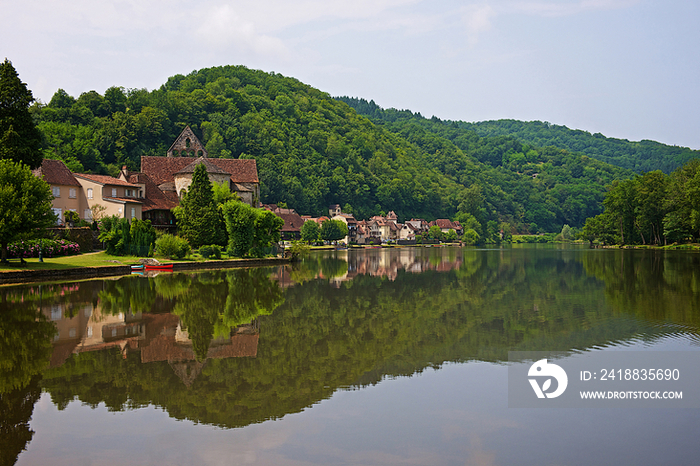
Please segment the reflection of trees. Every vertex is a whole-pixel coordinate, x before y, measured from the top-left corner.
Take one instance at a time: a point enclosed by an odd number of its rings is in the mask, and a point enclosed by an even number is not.
[[[0,465],[14,465],[19,455],[31,440],[34,432],[30,429],[29,422],[33,413],[34,406],[40,397],[41,391],[38,381],[40,377],[35,377],[29,384],[22,388],[0,393]]]
[[[40,395],[39,382],[42,372],[48,365],[52,350],[51,339],[56,329],[38,309],[41,302],[41,290],[37,287],[36,299],[18,299],[11,288],[0,291],[1,300],[0,305],[0,458],[1,464],[14,464],[18,456],[32,438],[33,434],[29,426],[34,406]]]
[[[183,328],[187,329],[196,356],[198,361],[205,361],[210,343],[214,335],[214,328],[221,318],[228,288],[225,278],[217,272],[190,275],[190,285],[187,291],[178,297],[177,302],[172,312],[180,317]]]
[[[105,314],[110,314],[148,312],[152,310],[156,297],[154,280],[132,275],[133,276],[123,277],[118,280],[112,281],[104,281],[104,287],[99,293],[99,299],[102,309]]]
[[[0,394],[26,387],[32,378],[41,373],[48,364],[52,352],[51,339],[55,332],[55,328],[37,308],[34,304],[8,302],[4,293],[0,305]]]
[[[612,308],[616,311],[654,322],[671,322],[696,328],[700,327],[700,315],[697,311],[700,307],[700,255],[686,252],[668,251],[618,250],[600,254],[591,253],[584,256],[583,263],[587,273],[598,278],[605,283],[605,294]],[[610,260],[610,254],[615,257]]]
[[[509,350],[574,350],[628,340],[638,335],[664,335],[665,327],[654,329],[650,319],[693,325],[698,316],[687,314],[696,303],[697,276],[695,259],[633,259],[615,254],[597,255],[595,251],[520,250],[514,249],[488,251],[462,250],[459,270],[418,274],[399,271],[394,281],[363,274],[333,289],[326,280],[307,280],[284,290],[268,279],[269,268],[169,275],[155,282],[156,294],[170,297],[195,346],[227,333],[230,329],[259,315],[263,331],[256,358],[210,359],[193,383],[185,387],[165,361],[141,364],[134,353],[124,360],[117,350],[82,354],[44,375],[44,384],[60,407],[75,396],[93,405],[104,400],[112,410],[150,404],[161,406],[174,417],[229,427],[241,426],[297,412],[345,387],[375,383],[386,375],[410,375],[446,361],[505,361]],[[654,312],[632,293],[641,291],[651,295],[660,290],[678,309],[669,304]],[[324,267],[323,260],[312,260],[309,274],[305,271],[306,261],[293,271],[301,277],[316,276]],[[207,354],[206,346],[196,350],[199,360]],[[678,296],[688,296],[688,305],[677,302]],[[663,278],[661,289],[653,284]],[[436,253],[425,252],[426,260]]]
[[[189,277],[189,286],[186,292],[178,297],[173,313],[180,316],[183,327],[187,329],[198,360],[204,361],[212,338],[228,336],[232,328],[249,323],[259,315],[268,315],[283,302],[282,290],[268,278],[269,270],[257,268],[248,270],[218,271],[194,274]]]

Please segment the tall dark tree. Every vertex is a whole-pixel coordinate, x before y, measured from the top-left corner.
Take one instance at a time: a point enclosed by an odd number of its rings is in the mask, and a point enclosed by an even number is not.
[[[41,152],[41,135],[34,123],[28,107],[34,100],[31,92],[21,80],[11,62],[6,59],[0,65],[0,158],[26,163],[32,169],[40,167],[43,156]]]
[[[225,230],[214,199],[212,186],[204,163],[197,165],[192,176],[192,182],[189,189],[184,196],[175,212],[178,222],[178,227],[180,235],[186,238],[194,249],[204,245],[217,244],[222,246],[226,244]]]

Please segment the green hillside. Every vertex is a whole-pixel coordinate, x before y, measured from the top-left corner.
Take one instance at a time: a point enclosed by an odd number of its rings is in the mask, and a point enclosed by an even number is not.
[[[608,138],[599,133],[592,134],[586,131],[570,129],[564,126],[538,121],[526,122],[514,120],[499,120],[473,123],[458,122],[460,127],[471,130],[483,137],[491,137],[508,135],[528,143],[540,146],[554,146],[567,149],[573,152],[585,154],[593,158],[621,167],[633,170],[638,173],[656,170],[661,170],[668,174],[692,159],[700,157],[700,151],[684,147],[672,146],[649,140],[634,142],[623,139]]]
[[[253,158],[258,162],[262,202],[284,202],[301,213],[319,215],[327,211],[328,205],[337,203],[360,218],[394,210],[402,221],[415,216],[429,219],[445,217],[477,220],[474,227],[487,236],[507,225],[514,231],[559,231],[563,224],[580,227],[587,218],[601,213],[605,187],[615,179],[631,177],[631,172],[561,149],[537,147],[510,137],[482,137],[455,124],[429,120],[407,112],[396,112],[396,122],[376,124],[338,100],[295,79],[238,66],[224,66],[173,76],[158,90],[111,88],[101,95],[93,90],[74,97],[59,89],[48,104],[36,104],[32,110],[45,142],[44,157],[63,159],[72,170],[114,174],[122,164],[138,171],[142,155],[163,155],[185,125],[190,125],[206,146],[211,157]]]

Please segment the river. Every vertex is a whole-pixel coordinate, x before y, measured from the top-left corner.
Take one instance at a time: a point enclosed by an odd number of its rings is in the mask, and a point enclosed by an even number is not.
[[[615,352],[692,352],[700,362],[700,255],[690,252],[588,249],[576,246],[527,245],[496,249],[456,248],[404,248],[315,252],[298,264],[269,268],[232,269],[0,287],[0,455],[4,464],[33,465],[466,465],[628,465],[697,464],[700,453],[700,410],[684,408],[550,408],[529,409],[509,407],[509,368],[526,362],[509,360],[510,351],[557,351],[566,357]]]

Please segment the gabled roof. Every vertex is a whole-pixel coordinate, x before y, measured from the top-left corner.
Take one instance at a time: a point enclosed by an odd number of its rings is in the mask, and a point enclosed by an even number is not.
[[[124,186],[134,188],[138,188],[139,186],[130,183],[110,176],[105,175],[83,174],[75,174],[74,176],[77,178],[83,179],[97,183],[103,185],[111,185]]]
[[[194,161],[189,157],[175,157],[143,156],[141,159],[141,172],[146,173],[157,186],[174,180],[174,175],[184,169]],[[258,183],[257,165],[255,159],[221,159],[209,158],[207,161],[230,175],[231,180],[235,183]]]
[[[437,219],[433,222],[430,222],[429,226],[432,226],[437,225],[439,228],[444,229],[452,229],[457,230],[461,229],[461,224],[460,226],[459,222],[454,222],[448,219]]]
[[[75,178],[72,172],[68,168],[62,160],[43,159],[42,163],[40,167],[32,171],[34,175],[40,178],[43,176],[44,181],[52,185],[82,186]]]
[[[129,181],[133,183],[139,183],[145,185],[145,197],[142,201],[142,211],[145,212],[152,210],[169,210],[175,207],[180,203],[177,195],[174,190],[170,191],[163,191],[146,175],[142,173],[129,174]]]
[[[170,147],[167,152],[167,157],[172,157],[177,150],[179,156],[180,155],[186,156],[180,152],[184,151],[205,157],[207,157],[208,153],[204,146],[191,129],[188,124],[183,130]]]
[[[284,220],[284,224],[281,230],[283,232],[299,232],[301,228],[304,223],[304,221],[298,214],[294,213],[275,213]]]

